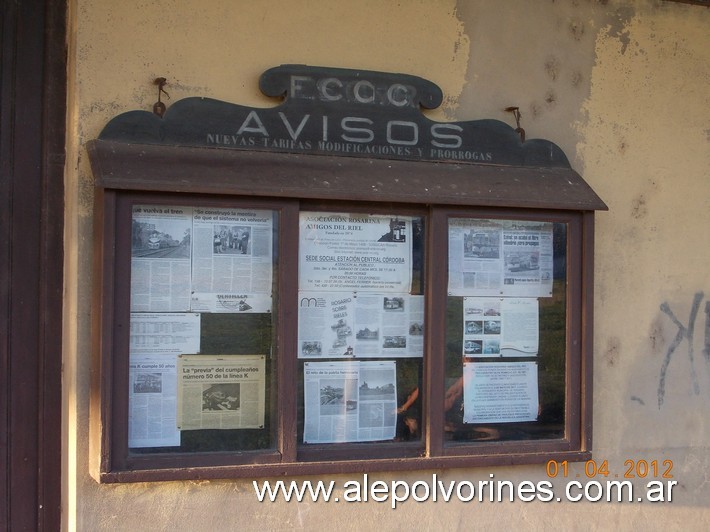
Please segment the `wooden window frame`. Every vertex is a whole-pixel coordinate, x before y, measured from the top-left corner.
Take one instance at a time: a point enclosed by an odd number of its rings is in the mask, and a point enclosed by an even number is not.
[[[96,139],[88,147],[96,180],[94,291],[94,350],[91,417],[92,473],[101,483],[408,470],[537,463],[553,460],[583,461],[591,458],[594,211],[607,208],[577,173],[568,168],[539,168],[381,160],[130,144]],[[130,455],[127,444],[129,273],[126,263],[130,238],[128,228],[132,203],[150,204],[155,202],[191,205],[253,202],[255,207],[280,211],[278,283],[280,304],[276,307],[277,381],[278,394],[274,448],[266,451]],[[298,446],[296,439],[297,360],[295,350],[297,333],[296,318],[298,251],[298,212],[303,209],[339,210],[366,207],[426,213],[426,285],[423,439],[419,442]],[[444,356],[444,327],[435,320],[446,306],[447,231],[448,218],[459,216],[532,219],[567,223],[567,264],[565,437],[557,440],[500,441],[457,445],[445,444],[443,436]]]

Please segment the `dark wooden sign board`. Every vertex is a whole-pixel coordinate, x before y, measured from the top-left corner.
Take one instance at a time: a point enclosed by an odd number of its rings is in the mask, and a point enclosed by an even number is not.
[[[524,142],[512,127],[502,121],[490,119],[452,122],[435,122],[422,113],[422,109],[435,109],[443,100],[442,91],[436,84],[416,76],[372,71],[292,65],[283,65],[268,70],[261,75],[260,88],[267,96],[284,99],[279,105],[268,108],[254,108],[208,98],[192,97],[178,101],[168,108],[163,117],[147,111],[132,111],[117,116],[106,125],[99,138],[118,142],[290,153],[419,161],[433,161],[538,167],[569,167],[569,162],[561,149],[549,140],[533,139]]]

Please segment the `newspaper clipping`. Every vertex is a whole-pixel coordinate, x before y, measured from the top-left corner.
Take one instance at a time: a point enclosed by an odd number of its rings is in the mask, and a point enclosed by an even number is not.
[[[132,226],[131,299],[131,311],[162,312],[190,311],[190,293],[192,209],[186,207],[162,206],[134,206],[132,216]]]
[[[464,363],[463,369],[464,389],[464,423],[500,423],[533,421],[537,419],[538,411],[538,379],[536,362],[486,362],[484,363]]]
[[[218,208],[205,209],[194,208],[194,233],[192,287],[192,310],[223,312],[258,312],[270,301],[272,286],[272,269],[273,253],[272,248],[273,219],[271,211],[259,210],[241,210]]]
[[[140,205],[133,208],[131,284],[131,311],[136,312],[176,312],[180,311],[238,313],[262,313],[271,311],[273,218],[271,211],[261,210],[205,209],[176,206],[160,206]]]
[[[325,443],[391,440],[395,435],[397,413],[396,396],[396,367],[394,361],[350,361],[348,362],[305,362],[304,367],[304,402],[305,406],[304,443]]]
[[[178,359],[177,400],[177,425],[180,430],[205,429],[234,429],[263,428],[265,407],[265,355],[180,355]]]
[[[504,220],[451,219],[449,227],[449,295],[462,296],[548,297],[552,295],[553,253],[553,223]]]
[[[485,298],[463,297],[463,356],[468,357],[501,357],[536,356],[538,352],[539,336],[539,307],[537,298]]]
[[[177,400],[176,392],[177,382],[176,355],[136,354],[132,353],[130,357],[129,372],[130,387],[129,394],[128,447],[134,448],[180,446],[180,434],[176,424]]]
[[[423,353],[424,296],[414,296],[407,294],[377,294],[346,292],[307,292],[301,291],[299,299],[299,358],[398,357],[421,357]]]
[[[361,291],[407,293],[411,292],[412,250],[411,217],[402,217],[339,213],[301,212],[300,220],[299,286],[301,290],[324,291],[339,291],[356,290]]]

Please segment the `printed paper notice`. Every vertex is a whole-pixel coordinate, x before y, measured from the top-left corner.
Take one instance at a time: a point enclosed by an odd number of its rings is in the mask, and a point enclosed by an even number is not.
[[[534,298],[485,298],[463,297],[463,356],[468,357],[501,357],[536,356],[538,352],[539,336],[539,309],[538,300]]]
[[[304,443],[324,443],[390,440],[394,438],[397,418],[396,367],[394,361],[379,362],[369,361],[351,361],[347,362],[305,362],[304,367],[304,402],[305,408]]]
[[[178,390],[177,426],[180,430],[203,429],[231,429],[264,428],[265,397],[265,355],[179,355],[178,360]]]
[[[553,223],[504,220],[451,219],[449,225],[449,294],[456,296],[548,297],[552,295],[553,269]]]
[[[464,423],[500,423],[533,421],[537,419],[538,411],[538,387],[537,364],[533,362],[488,362],[484,363],[464,363],[463,369],[464,389]]]
[[[177,376],[176,367],[176,356],[171,356],[148,354],[131,354],[129,368],[129,405],[128,448],[180,446],[180,434],[176,425],[177,402],[176,397]]]
[[[311,292],[301,291],[299,299],[299,358],[398,357],[423,357],[424,296],[404,294],[375,294],[363,292]]]
[[[193,312],[216,313],[270,313],[272,306],[272,299],[271,294],[242,294],[220,293],[194,293],[192,296],[192,303],[191,308]]]
[[[271,295],[272,288],[273,254],[272,236],[273,232],[273,216],[271,211],[261,210],[242,210],[219,208],[194,208],[194,232],[192,286],[193,294],[192,302],[194,311],[228,311],[229,306],[218,306],[214,304],[219,300],[228,301],[227,295],[234,295],[233,301],[237,302],[236,312],[239,300],[253,298],[255,294]]]
[[[300,216],[299,289],[313,291],[358,291],[407,293],[411,292],[412,248],[411,217],[403,217],[357,214],[313,212],[302,212]]]
[[[131,313],[129,350],[131,354],[136,353],[172,354],[195,353],[200,353],[200,315],[196,313]]]
[[[190,311],[190,299],[192,208],[160,205],[162,206],[134,206],[132,217],[132,225],[131,298],[131,311],[159,312],[182,311]]]

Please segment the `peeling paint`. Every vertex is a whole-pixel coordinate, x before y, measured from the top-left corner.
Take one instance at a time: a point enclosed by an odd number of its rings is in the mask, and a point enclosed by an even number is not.
[[[627,27],[628,24],[635,14],[635,9],[631,6],[619,6],[616,10],[613,16],[608,20],[607,31],[608,35],[619,40],[621,44],[621,55],[625,54],[627,48],[630,43],[630,32]]]
[[[557,101],[557,97],[555,91],[551,90],[549,90],[546,94],[544,99],[547,105],[548,109],[550,109],[554,108]]]
[[[632,202],[632,206],[631,217],[638,220],[648,216],[648,209],[645,198],[643,194],[641,194]]]
[[[606,362],[609,367],[614,367],[617,363],[620,355],[621,347],[621,340],[617,337],[610,337],[607,342],[607,346],[604,357]]]
[[[574,89],[575,88],[579,87],[582,83],[584,79],[584,77],[582,73],[578,71],[576,71],[571,73],[570,80],[571,85]]]
[[[570,20],[568,28],[570,33],[574,39],[578,41],[581,40],[584,35],[585,31],[585,26],[583,22],[579,20]]]
[[[557,58],[553,56],[548,59],[545,63],[544,67],[546,72],[548,76],[552,81],[556,81],[556,80],[559,75],[560,66]]]

